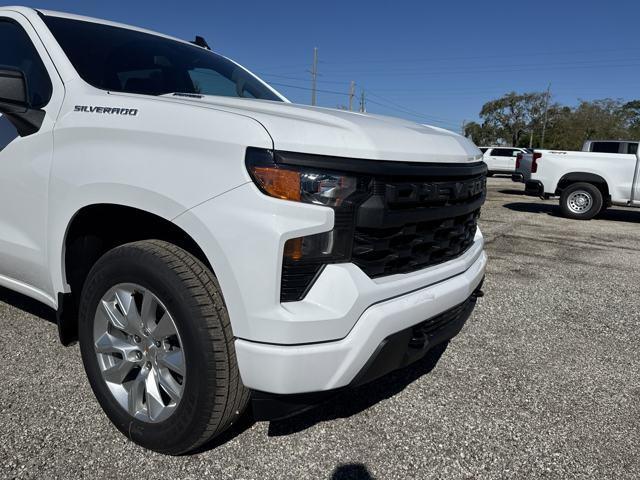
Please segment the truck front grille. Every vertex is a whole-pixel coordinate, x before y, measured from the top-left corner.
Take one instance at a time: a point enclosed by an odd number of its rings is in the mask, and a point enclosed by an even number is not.
[[[386,275],[411,272],[451,260],[461,255],[471,246],[476,232],[480,209],[486,194],[486,178],[484,174],[466,178],[414,181],[374,180],[371,190],[372,196],[361,205],[357,216],[352,255],[352,261],[372,278]]]
[[[355,235],[352,261],[371,277],[410,272],[451,260],[465,252],[472,244],[476,232],[480,209],[470,213],[447,219],[405,224],[401,226],[388,228],[358,228]]]
[[[469,249],[475,237],[481,207],[486,197],[486,166],[482,164],[439,164],[431,170],[430,164],[419,164],[414,167],[401,164],[401,171],[358,175],[361,187],[356,198],[349,209],[336,211],[335,224],[349,233],[352,242],[349,260],[371,278],[407,273],[419,270],[455,259]],[[302,263],[282,266],[281,302],[302,300],[324,267],[323,263]],[[413,175],[406,170],[415,168],[417,174]]]

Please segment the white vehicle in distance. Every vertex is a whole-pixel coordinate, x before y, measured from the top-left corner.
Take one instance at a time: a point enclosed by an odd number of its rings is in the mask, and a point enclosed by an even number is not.
[[[489,177],[495,174],[505,174],[512,175],[516,169],[516,159],[519,154],[531,153],[532,149],[511,147],[480,147],[480,149],[483,153],[483,161],[487,164]]]
[[[582,151],[586,152],[630,154],[636,154],[638,147],[638,141],[605,140],[587,140],[583,146]]]
[[[56,310],[62,344],[78,341],[89,382],[106,415],[124,435],[147,448],[172,455],[190,451],[227,429],[251,402],[255,419],[275,419],[305,408],[339,390],[362,384],[417,360],[458,334],[480,296],[487,258],[477,220],[486,195],[486,168],[479,150],[461,135],[403,120],[294,104],[244,68],[209,49],[202,37],[191,43],[129,26],[78,16],[19,7],[0,7],[0,267],[0,285],[33,298]]]
[[[523,174],[525,193],[543,198],[558,197],[562,214],[567,218],[586,220],[593,218],[602,210],[612,205],[632,207],[640,207],[640,157],[636,154],[603,153],[574,151],[537,150],[532,154],[526,154],[520,161],[519,172]]]

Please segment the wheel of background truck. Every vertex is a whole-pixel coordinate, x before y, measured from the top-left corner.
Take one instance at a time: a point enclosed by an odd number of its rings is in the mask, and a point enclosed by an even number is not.
[[[574,219],[589,220],[596,216],[603,209],[603,197],[601,192],[595,185],[588,183],[575,183],[564,189],[561,195],[560,202],[561,211],[565,217]]]
[[[180,454],[192,450],[227,429],[248,404],[248,391],[241,382],[236,360],[232,333],[227,310],[216,279],[208,268],[193,256],[175,245],[157,239],[126,244],[107,252],[91,269],[82,292],[79,315],[79,342],[86,373],[94,393],[107,416],[122,433],[141,446],[166,454]]]

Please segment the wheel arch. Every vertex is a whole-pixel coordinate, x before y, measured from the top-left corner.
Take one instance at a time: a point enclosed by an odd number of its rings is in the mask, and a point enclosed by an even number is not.
[[[57,317],[60,340],[65,345],[69,345],[77,341],[77,307],[84,282],[91,268],[100,257],[109,250],[123,244],[141,240],[156,239],[167,241],[182,248],[196,257],[213,271],[212,265],[202,249],[190,234],[167,218],[140,208],[114,203],[96,203],[84,206],[75,212],[67,224],[63,240],[60,260],[63,283],[68,287],[66,293],[58,292],[58,308]]]
[[[610,202],[610,195],[608,183],[605,178],[597,174],[589,172],[573,172],[563,175],[559,180],[556,188],[555,195],[561,195],[563,190],[567,188],[569,185],[580,182],[589,183],[597,187],[603,195],[603,199],[607,202]]]

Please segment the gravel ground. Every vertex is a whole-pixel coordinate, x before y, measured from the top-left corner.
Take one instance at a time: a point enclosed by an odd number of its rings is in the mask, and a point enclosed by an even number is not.
[[[171,458],[146,451],[126,440],[106,419],[93,397],[83,372],[77,347],[60,347],[51,312],[19,296],[0,290],[0,478],[132,478],[217,479],[518,478],[637,478],[640,471],[640,294],[640,210],[613,209],[591,222],[570,221],[557,216],[557,202],[523,197],[522,186],[505,179],[489,179],[490,193],[481,221],[490,258],[484,296],[463,332],[453,341],[436,364],[434,358],[338,398],[327,405],[287,421],[256,423],[248,416],[220,442],[195,455]]]

